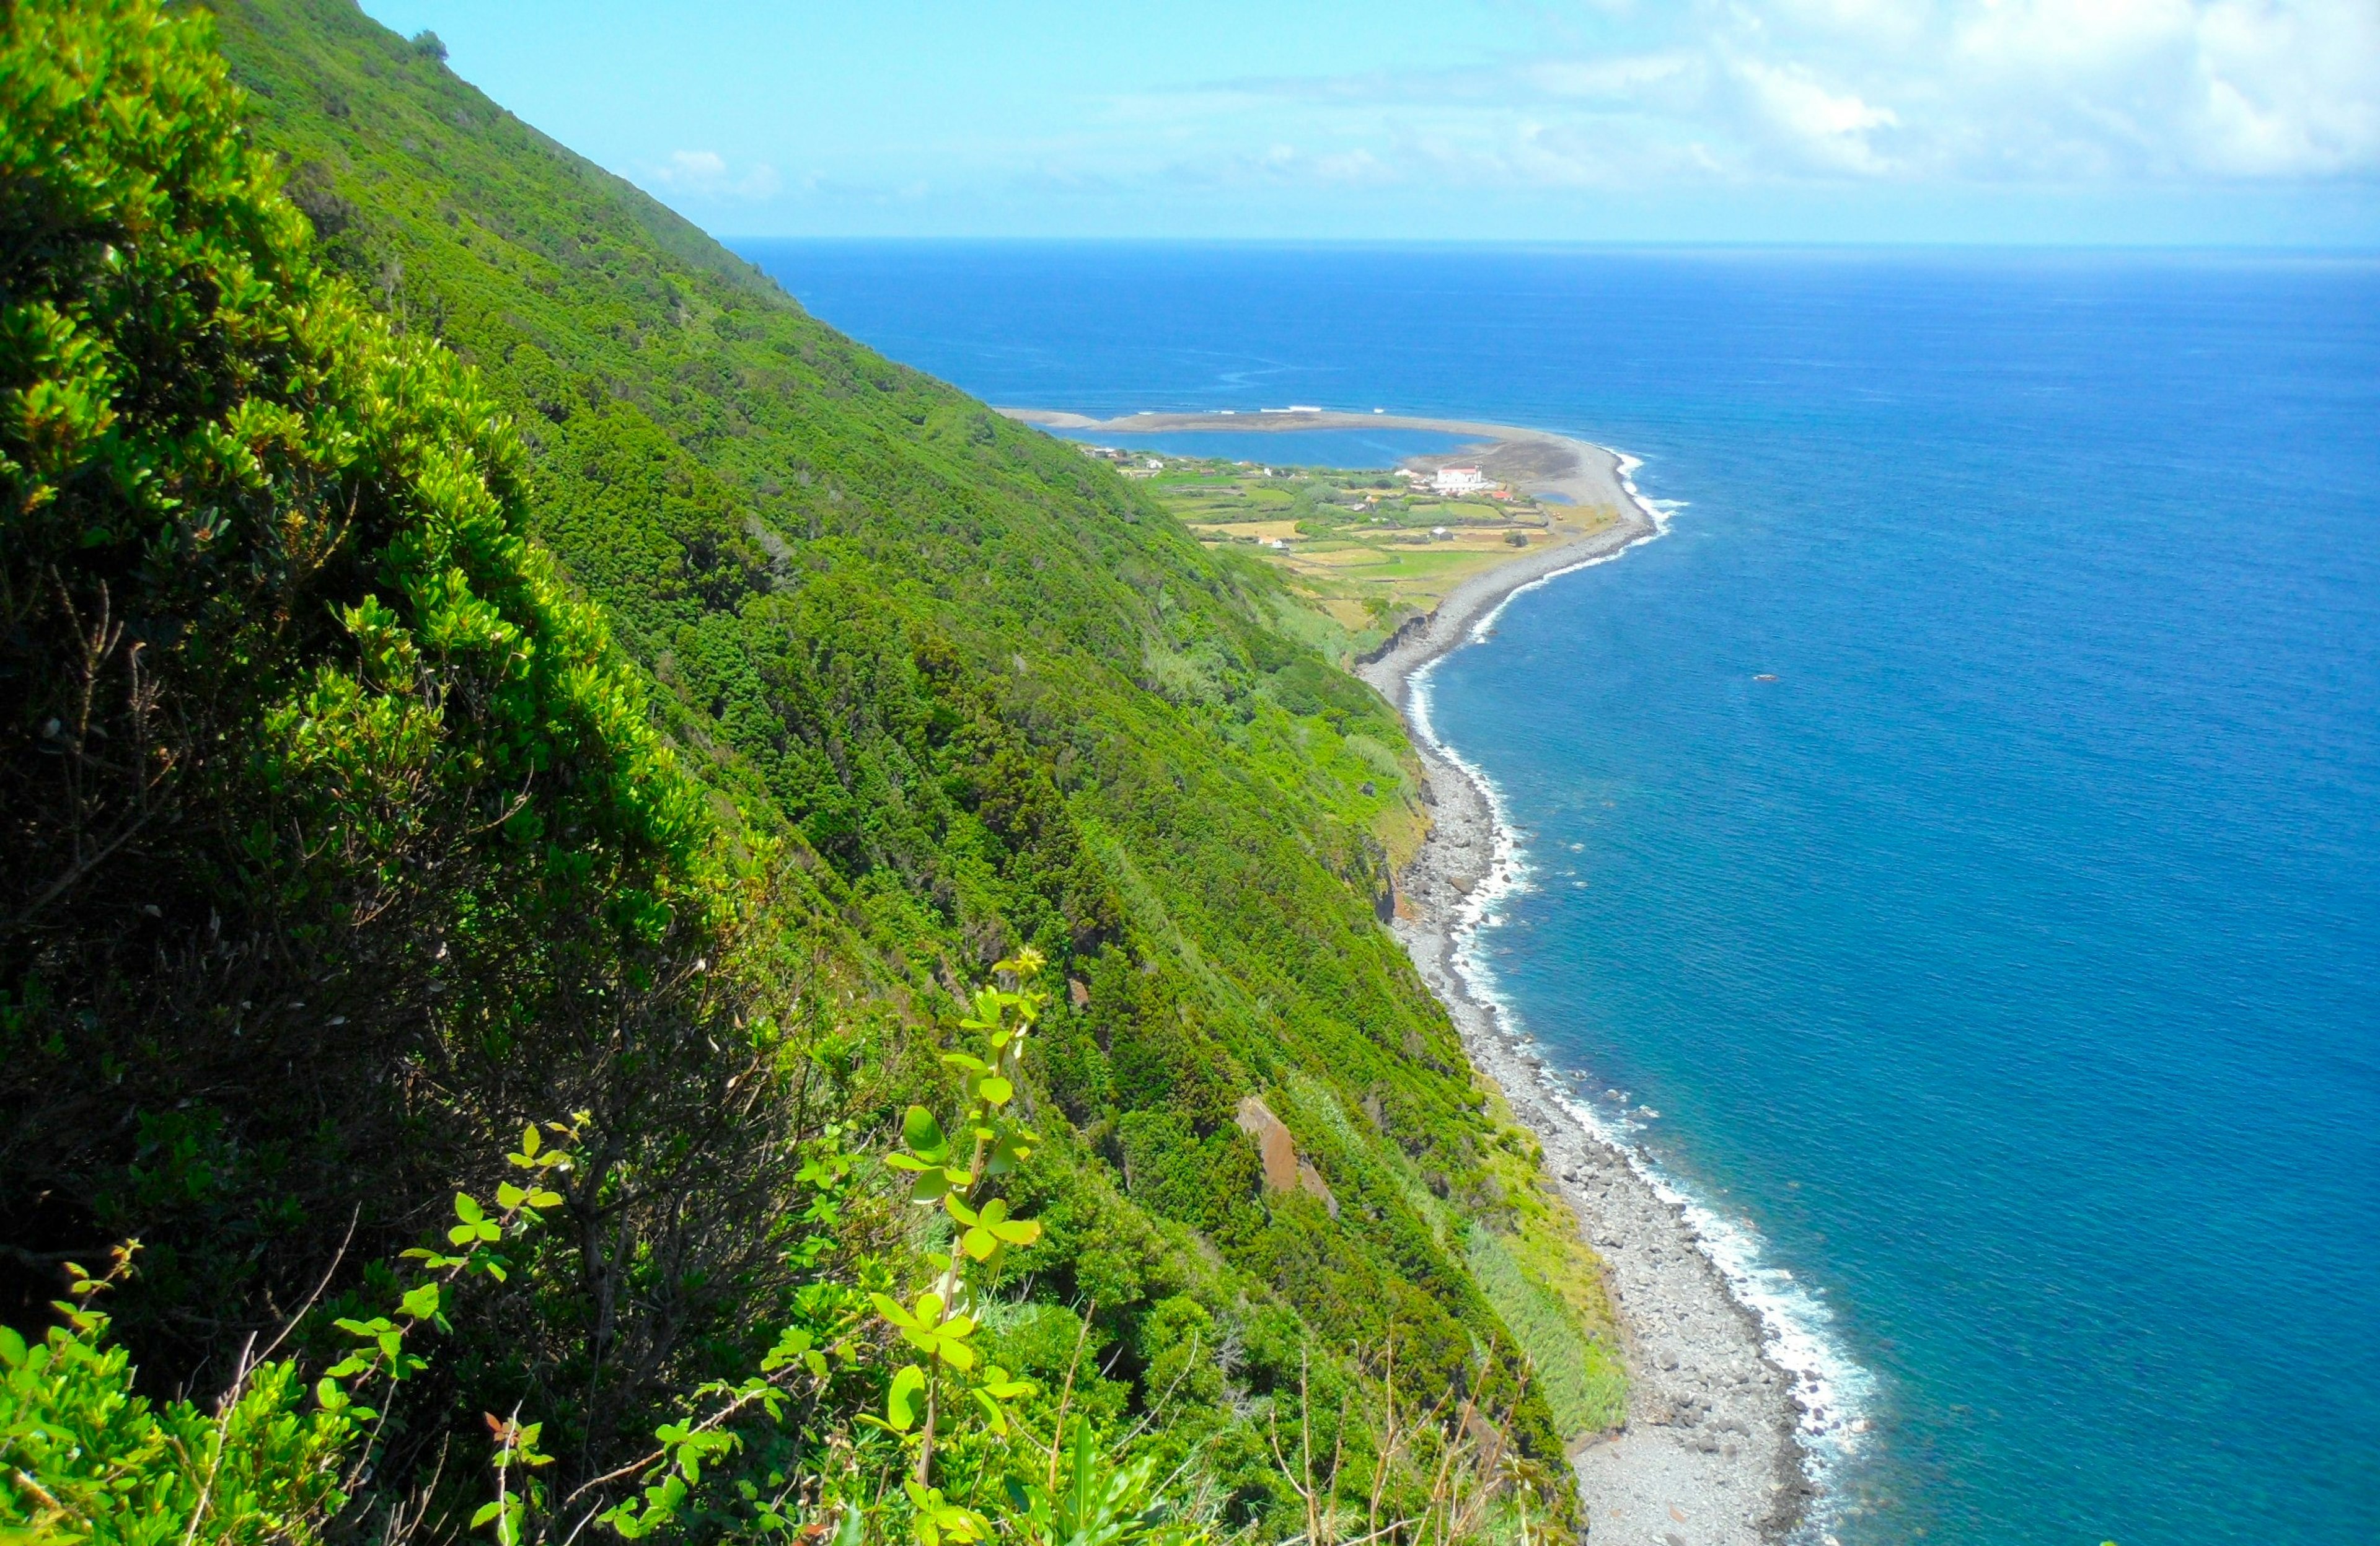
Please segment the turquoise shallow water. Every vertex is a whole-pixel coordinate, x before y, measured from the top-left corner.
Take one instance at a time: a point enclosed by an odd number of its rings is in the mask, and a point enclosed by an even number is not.
[[[2380,264],[2281,258],[1212,248],[753,246],[747,250],[832,322],[990,399],[1106,413],[1306,402],[1536,424],[1597,438],[1642,456],[1645,491],[1677,507],[1667,537],[1517,598],[1490,639],[1449,658],[1434,680],[1438,729],[1499,783],[1532,870],[1483,943],[1503,994],[1560,1061],[1663,1114],[1644,1128],[1659,1160],[1832,1313],[1828,1335],[1873,1381],[1871,1434],[1840,1471],[1843,1541],[2311,1543],[2380,1540]]]

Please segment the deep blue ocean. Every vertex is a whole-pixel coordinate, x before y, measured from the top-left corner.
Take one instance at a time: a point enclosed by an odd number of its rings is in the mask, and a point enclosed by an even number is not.
[[[1437,731],[1493,779],[1524,839],[1529,879],[1481,941],[1505,997],[1558,1061],[1659,1113],[1642,1131],[1663,1169],[1747,1233],[1864,1377],[1870,1431],[1837,1470],[1842,1541],[2278,1546],[2380,1541],[2380,261],[2248,256],[748,243],[743,248],[827,321],[991,401],[1101,413],[1313,404],[1472,417],[1573,431],[1643,458],[1637,483],[1672,513],[1669,536],[1516,598],[1490,637],[1445,660],[1433,681]]]

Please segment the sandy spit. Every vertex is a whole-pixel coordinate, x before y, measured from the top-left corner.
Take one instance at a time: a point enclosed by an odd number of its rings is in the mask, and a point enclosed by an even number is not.
[[[1476,1067],[1502,1088],[1516,1113],[1543,1141],[1550,1172],[1607,1267],[1607,1282],[1621,1318],[1631,1382],[1629,1422],[1618,1436],[1591,1443],[1573,1456],[1593,1541],[1627,1546],[1764,1546],[1793,1532],[1811,1501],[1788,1374],[1764,1355],[1760,1323],[1734,1296],[1677,1206],[1663,1202],[1620,1149],[1596,1137],[1567,1107],[1564,1083],[1463,977],[1456,956],[1470,896],[1490,877],[1500,846],[1497,819],[1485,788],[1432,743],[1410,712],[1411,679],[1422,667],[1470,640],[1476,626],[1516,590],[1585,563],[1604,561],[1657,533],[1610,452],[1572,441],[1583,465],[1571,476],[1580,493],[1623,511],[1619,525],[1477,576],[1451,593],[1426,628],[1415,630],[1360,673],[1409,717],[1435,817],[1429,839],[1401,878],[1397,930],[1428,986],[1447,1004]]]
[[[1010,418],[1048,429],[1097,430],[1125,434],[1198,432],[1293,432],[1325,429],[1411,429],[1475,437],[1474,444],[1448,453],[1407,459],[1406,465],[1427,468],[1461,462],[1475,464],[1488,475],[1534,495],[1545,495],[1590,511],[1600,507],[1633,513],[1636,508],[1621,489],[1610,453],[1565,436],[1532,429],[1462,419],[1316,410],[1300,412],[1270,411],[1232,414],[1138,414],[1102,420],[1073,412],[1028,407],[1003,407],[994,410]]]

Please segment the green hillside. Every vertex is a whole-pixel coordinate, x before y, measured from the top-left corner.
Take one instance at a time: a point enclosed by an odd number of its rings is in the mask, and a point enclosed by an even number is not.
[[[115,1],[16,5],[6,16],[5,628],[6,933],[0,936],[0,1318],[38,1344],[62,1270],[137,1237],[131,1268],[49,1336],[128,1353],[149,1396],[235,1387],[258,1343],[375,1395],[281,1395],[286,1466],[348,1468],[290,1516],[388,1534],[398,1513],[451,1535],[542,1444],[533,1506],[485,1528],[561,1537],[592,1509],[682,1489],[608,1526],[725,1537],[840,1517],[885,1539],[989,1509],[1025,1533],[1026,1485],[1073,1452],[1220,1532],[1310,1533],[1333,1474],[1347,1508],[1510,1540],[1520,1509],[1575,1521],[1561,1449],[1619,1413],[1593,1265],[1384,927],[1391,850],[1416,823],[1411,755],[1392,713],[1282,626],[1299,604],[1259,562],[1210,550],[1112,471],[833,332],[692,226],[516,120],[346,0],[226,0],[192,22]],[[1252,1095],[1284,1124],[1315,1183],[1272,1191],[1240,1117]],[[969,1310],[965,1364],[865,1300]],[[373,1315],[414,1333],[423,1369],[342,1354]],[[941,1447],[925,1462],[898,1370],[921,1355]],[[1018,1051],[953,1065],[989,1018],[1038,1017]],[[22,1421],[37,1354],[1,1338]],[[952,1202],[918,1207],[904,1194],[950,1166]],[[0,1485],[25,1518],[79,1505]],[[935,1147],[964,1107],[986,1145]],[[1017,1238],[971,1233],[995,1195]],[[937,1492],[886,1482],[914,1463]]]

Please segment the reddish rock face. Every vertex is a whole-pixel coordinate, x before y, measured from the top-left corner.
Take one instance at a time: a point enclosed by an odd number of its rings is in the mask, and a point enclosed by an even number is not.
[[[1332,1217],[1339,1216],[1337,1200],[1317,1168],[1300,1157],[1289,1130],[1260,1097],[1252,1094],[1244,1097],[1237,1107],[1236,1124],[1257,1141],[1263,1164],[1266,1191],[1269,1194],[1301,1190],[1321,1201]]]

